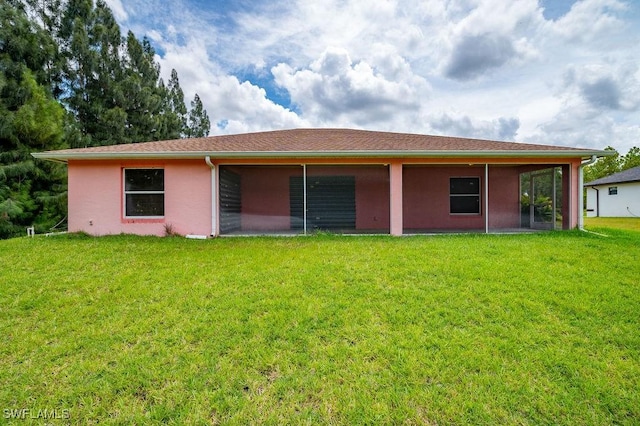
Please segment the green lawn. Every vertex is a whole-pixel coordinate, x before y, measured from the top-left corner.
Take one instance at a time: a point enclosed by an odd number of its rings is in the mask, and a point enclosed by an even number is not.
[[[591,218],[584,218],[585,229],[608,228],[612,228],[616,229],[629,230],[640,231],[640,218],[623,218],[595,217]]]
[[[94,238],[76,235],[0,241],[0,402],[4,421],[16,409],[30,409],[24,420],[7,419],[18,424],[43,422],[32,417],[53,412],[69,419],[50,419],[51,424],[125,424],[136,423],[205,424],[377,424],[639,424],[640,415],[640,232],[600,228],[608,237],[574,231],[521,235],[484,235],[392,237],[349,237],[235,238],[204,240],[121,236]]]

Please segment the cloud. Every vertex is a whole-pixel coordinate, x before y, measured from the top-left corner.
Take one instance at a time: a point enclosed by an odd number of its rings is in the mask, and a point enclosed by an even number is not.
[[[512,141],[516,139],[516,135],[520,125],[519,119],[512,117],[502,117],[492,120],[486,120],[475,122],[468,116],[453,116],[448,113],[443,113],[429,118],[430,127],[441,134],[464,137],[497,140]]]
[[[292,0],[224,2],[215,6],[192,0],[165,2],[158,0],[108,0],[122,26],[131,28],[138,36],[149,35],[158,53],[165,81],[173,67],[178,71],[188,104],[197,91],[215,124],[214,133],[285,127],[350,127],[406,132],[447,134],[472,137],[596,147],[613,145],[622,150],[637,143],[640,118],[640,76],[635,52],[640,41],[638,27],[640,6],[629,0],[577,0],[554,15],[554,20],[545,19],[543,2],[532,0],[406,0],[372,1],[364,0]]]
[[[615,82],[611,78],[603,77],[593,82],[586,82],[582,83],[580,88],[583,95],[587,101],[595,107],[601,107],[611,109],[620,109],[620,104],[621,92]]]
[[[626,4],[617,0],[582,0],[573,4],[569,12],[556,21],[552,27],[554,34],[570,41],[575,42],[600,44],[603,40],[603,35],[611,36],[611,34],[621,31],[624,26],[623,20],[616,15],[627,10]],[[604,37],[605,40],[610,37]]]
[[[559,103],[559,107],[555,115],[539,123],[536,130],[529,136],[531,140],[540,142],[544,139],[553,144],[597,148],[614,145],[624,152],[632,146],[637,145],[637,137],[640,132],[640,126],[634,117],[640,109],[640,74],[635,60],[621,63],[593,63],[580,66],[572,65],[567,68],[554,94]]]
[[[565,146],[591,148],[598,149],[602,149],[607,146],[611,145],[617,132],[615,121],[610,117],[605,115],[591,114],[584,111],[573,111],[566,108],[551,120],[539,125],[537,131],[524,140],[527,142],[540,143]]]
[[[384,63],[384,74],[405,77],[394,80],[389,80],[365,61],[353,63],[347,50],[338,48],[328,48],[320,57],[306,68],[296,70],[283,62],[272,68],[276,83],[290,93],[292,103],[298,106],[304,117],[326,123],[345,122],[360,125],[392,121],[395,115],[418,110],[420,106],[420,98],[428,89],[426,82],[417,76],[406,76],[409,71],[405,63],[397,57],[389,57],[387,62],[377,57],[377,63]]]
[[[212,122],[211,134],[215,134],[248,132],[281,128],[310,127],[309,123],[290,110],[269,100],[264,89],[246,81],[240,81],[236,76],[228,75],[208,53],[208,46],[201,40],[192,38],[177,44],[172,37],[164,38],[158,33],[159,38],[153,39],[165,54],[156,58],[161,66],[162,76],[167,82],[172,68],[179,70],[180,85],[185,95],[185,102],[187,107],[197,92]]]
[[[461,38],[454,48],[450,59],[446,66],[445,71],[446,76],[458,80],[467,80],[475,78],[483,74],[490,69],[497,68],[508,62],[516,53],[512,40],[507,37],[494,34],[483,34],[481,35],[468,35]]]
[[[206,91],[208,104],[214,107],[209,113],[217,123],[226,123],[217,129],[211,129],[216,133],[236,133],[274,129],[302,127],[310,127],[308,123],[293,112],[267,99],[265,90],[247,82],[239,82],[234,76],[222,76],[211,81],[211,90]]]
[[[453,23],[448,30],[447,39],[450,49],[444,60],[443,72],[446,77],[456,80],[465,81],[476,79],[492,70],[500,68],[510,63],[517,63],[534,58],[539,54],[534,46],[532,40],[538,27],[543,19],[541,10],[531,1],[512,1],[508,2],[493,0],[487,0],[476,4],[474,8],[460,14],[461,18]]]
[[[634,61],[621,64],[590,64],[578,67],[571,65],[565,72],[562,85],[559,90],[559,96],[564,97],[567,103],[576,106],[581,105],[585,108],[606,111],[640,111],[640,76],[638,66]]]
[[[123,6],[121,0],[104,0],[109,7],[113,13],[117,21],[124,21],[128,19],[128,15]]]

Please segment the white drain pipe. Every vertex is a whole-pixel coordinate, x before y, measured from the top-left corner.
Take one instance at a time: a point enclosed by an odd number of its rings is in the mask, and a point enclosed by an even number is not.
[[[583,187],[584,185],[583,168],[593,163],[597,160],[597,156],[593,155],[590,159],[585,161],[580,164],[579,169],[579,180],[578,184],[579,188],[578,207],[578,229],[584,232],[584,220],[583,216],[584,212],[584,191]]]

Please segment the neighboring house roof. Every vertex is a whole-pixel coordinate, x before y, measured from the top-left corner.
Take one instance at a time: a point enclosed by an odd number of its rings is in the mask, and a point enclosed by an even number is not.
[[[633,168],[622,171],[584,184],[584,186],[596,186],[601,185],[618,183],[639,182],[640,180],[640,166],[638,166]]]
[[[207,155],[217,158],[239,157],[243,158],[280,157],[294,158],[327,157],[573,157],[585,157],[610,155],[606,151],[554,146],[439,136],[343,129],[293,129],[220,136],[104,146],[43,152],[31,154],[37,158],[62,161],[73,159],[161,158],[201,158]]]

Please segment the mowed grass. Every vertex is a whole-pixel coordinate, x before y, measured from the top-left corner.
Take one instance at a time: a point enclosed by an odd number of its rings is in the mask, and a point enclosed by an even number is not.
[[[595,217],[590,218],[585,218],[584,221],[585,228],[590,229],[597,229],[604,228],[625,230],[640,231],[640,218],[627,218]]]
[[[640,416],[640,232],[611,230],[608,237],[574,231],[523,235],[481,235],[414,237],[357,237],[231,238],[202,241],[181,239],[122,236],[94,238],[79,235],[0,241],[0,409],[68,410],[69,419],[52,419],[49,423],[96,424],[562,424],[639,424]]]

